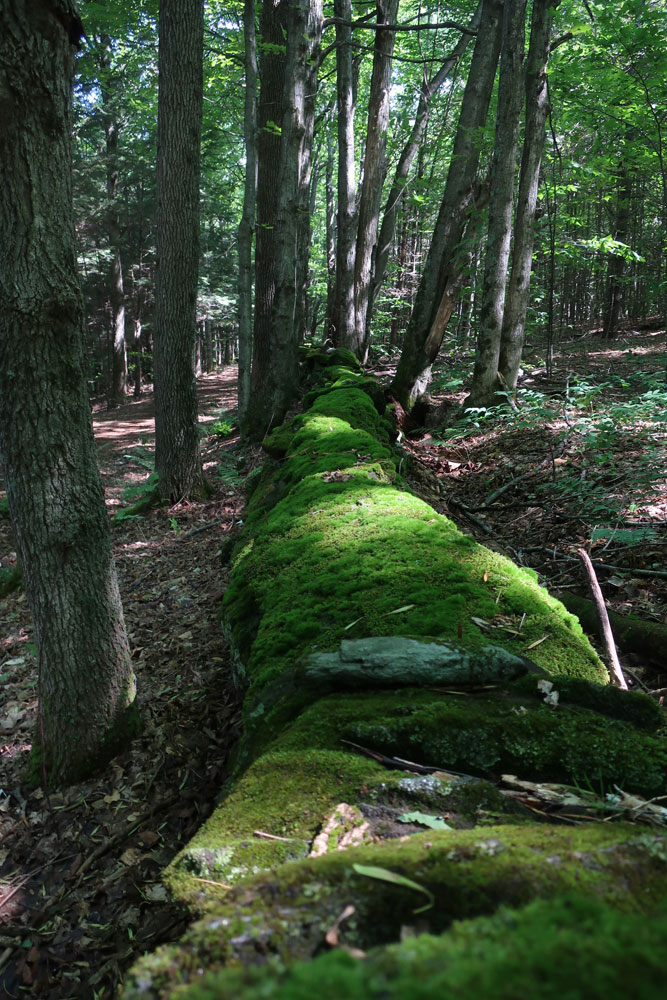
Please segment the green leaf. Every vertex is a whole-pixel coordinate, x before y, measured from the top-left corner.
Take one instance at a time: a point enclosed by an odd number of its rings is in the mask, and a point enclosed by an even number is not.
[[[367,877],[405,887],[420,892],[428,897],[429,902],[423,906],[413,910],[414,915],[430,909],[434,905],[435,897],[431,891],[417,883],[399,874],[380,867],[354,864],[352,869],[358,874]]]
[[[409,823],[418,824],[434,830],[449,830],[454,829],[439,817],[415,811],[414,812],[406,813],[398,817],[398,821],[404,823]]]

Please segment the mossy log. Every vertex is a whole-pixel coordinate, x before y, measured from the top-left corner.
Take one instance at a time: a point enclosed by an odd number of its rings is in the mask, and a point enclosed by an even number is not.
[[[423,994],[459,997],[479,989],[502,996],[541,995],[529,982],[543,983],[550,953],[559,964],[553,995],[575,994],[581,979],[582,947],[568,968],[558,948],[576,936],[576,921],[585,922],[596,962],[601,951],[599,928],[635,927],[615,913],[657,915],[667,887],[667,837],[618,823],[560,827],[497,790],[497,776],[509,772],[521,778],[657,796],[667,791],[667,742],[659,729],[664,719],[655,702],[608,687],[606,671],[572,614],[538,585],[534,575],[477,543],[405,489],[391,444],[392,431],[363,382],[336,372],[337,388],[312,396],[310,408],[268,439],[270,458],[252,492],[244,528],[232,554],[222,617],[234,651],[236,682],[245,689],[244,733],[219,807],[163,875],[170,892],[202,916],[180,941],[137,963],[126,986],[127,998],[295,997],[310,995],[412,997],[416,980],[423,983]],[[612,995],[625,966],[614,958],[605,996]],[[501,984],[508,967],[523,975],[515,992]],[[642,968],[644,945],[633,952],[627,968]],[[465,958],[469,941],[477,942],[474,964]],[[534,950],[527,947],[533,926],[540,937]],[[327,370],[322,354],[309,368]],[[632,949],[633,936],[621,932],[624,947]],[[646,966],[646,981],[658,974],[653,964]],[[331,355],[336,366],[357,363]],[[409,932],[415,943],[397,944]]]
[[[615,641],[620,648],[627,652],[648,656],[660,667],[664,664],[667,645],[667,626],[658,622],[645,620],[631,614],[619,614],[608,610],[609,619]],[[598,636],[599,629],[596,611],[592,601],[570,592],[562,592],[559,598],[569,611],[576,615],[588,634]]]

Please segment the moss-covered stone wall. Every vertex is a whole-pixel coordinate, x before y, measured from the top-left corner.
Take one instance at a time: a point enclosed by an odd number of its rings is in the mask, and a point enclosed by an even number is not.
[[[381,391],[346,352],[310,355],[306,410],[266,440],[267,463],[252,484],[245,525],[231,556],[231,580],[223,602],[223,622],[234,648],[237,683],[245,689],[245,730],[219,807],[163,875],[166,885],[200,917],[181,942],[139,962],[127,984],[127,997],[293,997],[311,995],[330,979],[332,996],[407,996],[411,980],[422,979],[426,997],[451,980],[451,996],[462,996],[524,966],[523,982],[542,982],[543,968],[580,921],[589,922],[591,950],[600,950],[600,927],[620,927],[615,911],[657,916],[667,883],[667,838],[627,826],[566,818],[556,827],[542,811],[497,791],[497,778],[505,772],[533,782],[562,782],[604,793],[617,787],[649,797],[667,791],[667,750],[659,707],[643,697],[608,688],[606,671],[574,618],[538,584],[534,575],[476,542],[406,489]],[[476,941],[478,961],[467,960],[465,942]],[[583,958],[580,948],[570,970],[575,984]],[[527,948],[534,927],[536,948]],[[397,943],[409,933],[415,943]]]

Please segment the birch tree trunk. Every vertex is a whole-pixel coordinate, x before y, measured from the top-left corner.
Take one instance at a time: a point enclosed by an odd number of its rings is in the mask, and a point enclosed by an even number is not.
[[[199,204],[200,148],[203,90],[203,0],[161,0],[159,22],[159,85],[157,175],[158,218],[154,351],[156,469],[162,495],[174,502],[206,493],[199,450],[197,399],[193,360],[195,344],[199,257]]]
[[[489,406],[496,400],[495,393],[500,387],[498,379],[498,367],[512,229],[512,216],[519,126],[523,94],[522,66],[524,57],[526,0],[505,0],[496,125],[489,200],[488,229],[477,348],[471,393],[463,405],[469,407]]]
[[[124,746],[136,725],[135,685],[112,554],[110,530],[97,463],[86,386],[83,306],[77,277],[72,203],[70,87],[75,46],[83,30],[70,0],[53,0],[39,4],[12,1],[4,4],[0,52],[3,134],[0,156],[0,454],[25,587],[34,621],[39,671],[40,721],[32,758],[42,758],[34,776],[52,785],[82,779]]]
[[[553,16],[561,0],[534,0],[532,15],[529,48],[527,57],[525,90],[526,94],[525,129],[514,230],[511,271],[503,319],[499,361],[499,370],[508,389],[515,390],[525,338],[526,319],[531,276],[536,207],[548,109],[547,76],[546,72],[549,56]]]
[[[431,244],[408,327],[396,375],[391,387],[395,398],[409,411],[430,383],[432,363],[437,356],[460,282],[461,265],[456,255],[468,218],[475,205],[475,182],[480,152],[480,133],[487,116],[499,56],[501,39],[502,7],[500,0],[484,0],[472,61],[462,101],[461,110],[443,197]]]

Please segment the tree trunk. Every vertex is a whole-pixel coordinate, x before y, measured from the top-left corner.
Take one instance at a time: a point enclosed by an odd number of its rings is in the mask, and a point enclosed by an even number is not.
[[[199,449],[196,384],[193,367],[199,259],[199,191],[202,102],[203,0],[161,0],[159,23],[159,86],[157,176],[158,218],[154,353],[156,464],[161,494],[174,502],[189,497],[201,496],[205,491]]]
[[[337,187],[338,199],[337,222],[335,315],[334,322],[334,341],[337,346],[360,352],[361,344],[356,335],[355,319],[354,280],[356,229],[356,196],[354,142],[354,80],[352,50],[352,28],[336,23],[337,108],[338,136],[338,174]],[[351,0],[335,0],[334,5],[335,16],[349,23],[351,19]]]
[[[455,289],[460,280],[461,265],[456,256],[468,217],[475,204],[475,178],[480,152],[480,133],[486,119],[500,50],[502,13],[501,0],[484,0],[471,66],[464,93],[453,151],[442,202],[405,339],[404,346],[392,389],[397,400],[409,411],[426,389],[431,377],[431,365],[437,356],[451,311]]]
[[[124,401],[127,387],[127,352],[125,332],[125,301],[120,243],[120,227],[118,197],[118,147],[119,117],[117,103],[119,81],[111,67],[111,39],[102,37],[100,62],[101,92],[104,115],[104,125],[106,146],[105,155],[109,247],[112,257],[108,276],[109,298],[111,309],[112,370],[109,397],[109,408],[119,405]]]
[[[513,391],[516,387],[525,336],[526,318],[531,277],[537,198],[548,108],[547,77],[546,72],[549,55],[553,15],[561,0],[534,0],[526,73],[526,118],[515,222],[511,272],[504,312],[499,361],[499,369],[508,388]]]
[[[314,124],[314,97],[317,87],[317,59],[322,23],[322,0],[291,0],[288,11],[285,80],[281,137],[281,154],[276,221],[276,288],[271,330],[271,367],[267,393],[270,404],[270,418],[264,429],[282,422],[296,390],[298,368],[297,349],[301,333],[296,318],[301,315],[300,300],[307,273],[312,140]]]
[[[389,115],[389,92],[391,80],[392,59],[396,33],[390,30],[377,30],[375,34],[373,65],[368,107],[363,176],[360,195],[354,270],[355,322],[355,342],[359,345],[360,357],[367,360],[370,336],[366,321],[369,303],[372,261],[376,248],[382,188],[386,171],[385,161]],[[377,0],[377,24],[396,24],[399,0]]]
[[[385,203],[372,278],[370,296],[366,320],[366,340],[370,335],[370,323],[376,298],[382,286],[394,237],[398,212],[406,190],[408,175],[416,154],[424,139],[430,115],[431,100],[455,69],[473,36],[465,32],[440,69],[431,80],[422,84],[417,111],[410,136],[401,153],[396,168],[390,191]],[[470,23],[471,30],[478,30],[483,0],[479,0],[477,9]]]
[[[325,330],[325,339],[334,339],[335,325],[336,260],[335,199],[333,180],[334,170],[334,151],[331,119],[327,124],[326,194],[325,223],[326,257],[327,269],[327,296]]]
[[[522,65],[524,56],[526,0],[505,0],[496,125],[489,200],[488,229],[477,350],[471,393],[463,405],[469,407],[485,407],[494,404],[499,386],[498,366],[510,248],[518,134],[523,93],[522,80]]]
[[[23,577],[33,617],[39,668],[41,769],[49,784],[81,779],[125,744],[135,721],[135,686],[112,555],[110,530],[96,458],[87,393],[83,341],[84,322],[82,301],[77,277],[72,206],[70,84],[73,67],[73,45],[83,32],[72,4],[59,2],[5,4],[0,49],[0,91],[2,95],[3,141],[0,145],[0,226],[3,236],[0,246],[0,452]]]
[[[238,319],[239,341],[238,396],[239,424],[243,430],[247,426],[250,392],[252,345],[252,244],[255,227],[255,217],[257,182],[257,64],[255,18],[255,0],[244,0],[245,73],[244,134],[246,162],[243,207],[238,233],[238,255],[239,263],[238,286]]]
[[[610,257],[608,266],[603,327],[603,337],[612,338],[616,335],[619,321],[624,305],[624,282],[625,260],[621,253],[614,253]],[[632,184],[630,171],[625,163],[620,162],[617,172],[617,194],[614,239],[626,244],[628,235],[630,212],[630,203]]]
[[[257,114],[257,203],[255,258],[255,287],[251,387],[251,404],[246,415],[245,437],[261,440],[269,423],[271,412],[267,389],[271,372],[272,358],[271,335],[276,276],[276,222],[278,203],[281,139],[280,127],[283,116],[283,95],[285,75],[285,36],[287,25],[287,0],[274,4],[272,0],[264,0],[261,10],[260,31],[263,44],[261,51],[261,81]]]

